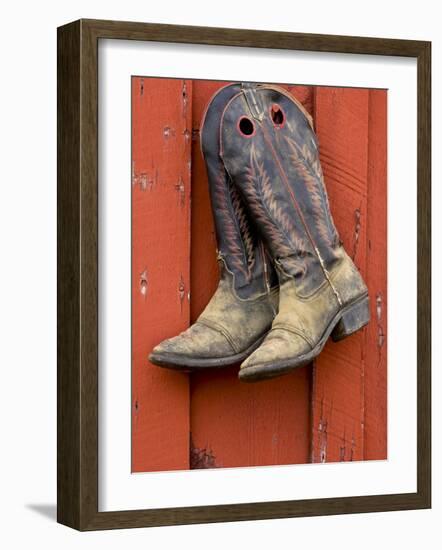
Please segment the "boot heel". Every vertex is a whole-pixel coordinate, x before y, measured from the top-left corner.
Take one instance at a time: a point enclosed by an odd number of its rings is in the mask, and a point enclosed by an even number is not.
[[[366,325],[370,321],[369,299],[367,297],[354,305],[344,313],[332,332],[331,336],[332,340],[336,342],[343,339],[357,331]]]

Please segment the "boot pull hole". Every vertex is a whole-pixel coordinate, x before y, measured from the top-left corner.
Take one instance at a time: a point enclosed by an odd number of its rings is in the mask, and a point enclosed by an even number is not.
[[[285,117],[284,118],[284,113],[281,108],[278,104],[273,104],[271,107],[271,117],[273,122],[275,126],[279,126],[279,127],[283,126]]]
[[[254,134],[255,129],[254,124],[248,117],[243,116],[239,119],[238,126],[240,132],[243,136],[250,137]]]

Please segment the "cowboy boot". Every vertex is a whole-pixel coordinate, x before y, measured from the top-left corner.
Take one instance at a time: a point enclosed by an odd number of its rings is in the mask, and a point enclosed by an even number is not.
[[[242,363],[239,374],[240,380],[251,381],[278,376],[308,363],[321,352],[329,336],[338,341],[363,327],[369,320],[368,290],[360,274],[342,246],[331,215],[318,154],[318,146],[311,119],[300,104],[284,90],[274,86],[244,84],[225,109],[221,122],[221,154],[226,170],[241,192],[277,267],[280,285],[279,313],[274,319],[271,330],[259,348]]]
[[[271,260],[249,219],[241,197],[226,173],[219,155],[219,126],[222,113],[229,100],[240,91],[239,85],[230,85],[223,88],[211,99],[201,123],[200,142],[206,165],[218,247],[218,259],[220,267],[220,279],[218,288],[207,306],[192,326],[179,335],[162,342],[154,348],[149,357],[150,361],[159,366],[186,370],[202,368],[228,366],[242,361],[259,346],[271,326],[278,305],[278,279]]]

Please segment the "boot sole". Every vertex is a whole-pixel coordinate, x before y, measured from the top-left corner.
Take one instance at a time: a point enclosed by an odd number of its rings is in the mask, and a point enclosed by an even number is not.
[[[287,359],[244,368],[239,371],[238,376],[241,381],[246,382],[253,382],[273,378],[287,373],[297,368],[304,366],[309,363],[320,354],[330,336],[334,342],[339,341],[356,332],[366,326],[370,320],[369,303],[369,297],[365,295],[339,311],[329,324],[318,343],[309,353],[300,356],[294,359]]]
[[[187,358],[182,355],[173,353],[151,353],[149,356],[149,361],[157,366],[174,370],[179,370],[182,372],[191,372],[206,369],[215,369],[234,365],[243,361],[254,351],[259,347],[268,333],[266,333],[245,350],[242,352],[231,356],[218,358]]]

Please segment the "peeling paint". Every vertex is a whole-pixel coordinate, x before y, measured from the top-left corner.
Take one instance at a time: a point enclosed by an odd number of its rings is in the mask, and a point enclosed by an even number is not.
[[[321,413],[319,422],[318,426],[319,440],[319,459],[321,463],[325,463],[327,456],[327,443],[328,435],[327,431],[328,427],[328,423],[324,416],[324,398],[322,398],[321,403]]]
[[[151,176],[148,172],[142,171],[144,172],[135,172],[135,164],[133,163],[132,179],[132,183],[134,186],[138,185],[141,191],[151,190],[158,182],[159,176],[157,168],[153,169],[153,173]]]
[[[377,366],[381,365],[382,357],[382,348],[385,341],[385,337],[382,320],[383,306],[383,300],[382,295],[380,292],[376,294],[376,307],[377,329],[377,338],[378,358],[378,362]]]
[[[353,247],[352,260],[354,260],[356,256],[359,241],[361,226],[361,213],[360,208],[357,208],[354,213],[355,219],[354,239],[353,243]]]
[[[140,95],[143,96],[144,92],[144,80],[142,77],[140,80]]]
[[[378,348],[381,348],[383,346],[384,342],[384,335],[382,327],[378,327],[378,343],[377,341]]]
[[[190,437],[190,469],[203,469],[216,468],[220,467],[216,463],[216,458],[211,449],[205,448],[197,448],[194,443],[191,435]]]
[[[179,203],[182,209],[185,205],[185,187],[184,182],[182,177],[180,176],[177,184],[175,184],[175,188],[179,194]]]
[[[147,173],[143,172],[144,173],[137,174],[136,177],[136,184],[138,184],[139,185],[141,190],[144,191],[146,190],[149,182]]]
[[[382,314],[382,297],[380,293],[379,292],[376,296],[376,313],[378,322],[382,321],[381,320]]]
[[[184,137],[186,147],[190,142],[191,140],[191,132],[186,128],[182,133],[182,134]]]
[[[347,451],[348,445],[348,440],[347,438],[345,429],[344,428],[344,433],[342,437],[342,445],[340,445],[339,450],[339,458],[341,462],[347,461],[346,460]],[[350,450],[350,455],[348,459],[350,462],[354,460],[354,457],[356,449],[356,443],[354,435],[352,432]]]
[[[321,464],[326,462],[327,454],[327,429],[328,425],[327,421],[321,418],[320,422],[319,423],[318,430],[320,434],[320,460]]]
[[[182,115],[186,120],[187,114],[187,110],[189,98],[188,97],[186,81],[184,80],[183,79],[182,94]]]
[[[356,448],[356,443],[354,433],[352,433],[351,447],[350,456],[350,461],[353,461]]]
[[[146,298],[147,293],[148,289],[148,279],[147,270],[145,269],[140,275],[140,293]]]
[[[175,129],[169,126],[165,126],[163,129],[163,137],[167,140],[171,137],[175,137]]]
[[[178,292],[180,301],[181,313],[183,308],[183,303],[185,295],[185,283],[182,274],[180,276],[180,281],[178,287]]]
[[[342,445],[340,445],[339,450],[339,458],[340,462],[341,462],[345,461],[346,447],[346,434],[345,429],[344,427],[344,432],[342,438]]]

